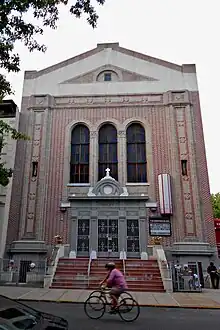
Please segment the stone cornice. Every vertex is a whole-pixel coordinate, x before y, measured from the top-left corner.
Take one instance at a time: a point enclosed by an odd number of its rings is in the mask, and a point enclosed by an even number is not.
[[[98,96],[63,96],[55,97],[48,95],[36,95],[32,96],[32,105],[28,108],[37,111],[43,111],[47,108],[48,109],[53,109],[51,108],[60,109],[82,108],[115,107],[136,107],[161,106],[165,106],[172,105],[176,107],[181,106],[185,106],[192,103],[191,100],[190,93],[187,91],[179,91],[173,92],[167,92],[163,94],[155,94],[133,95],[120,95]]]

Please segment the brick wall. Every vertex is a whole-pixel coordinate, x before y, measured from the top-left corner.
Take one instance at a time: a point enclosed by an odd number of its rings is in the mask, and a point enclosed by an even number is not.
[[[208,172],[206,155],[204,139],[201,111],[200,107],[199,94],[198,92],[191,92],[193,106],[194,110],[195,140],[195,148],[197,164],[197,168],[199,187],[199,194],[201,209],[201,216],[203,221],[205,234],[209,243],[214,246],[216,245],[215,236],[213,216],[212,209],[210,194],[210,190]]]
[[[174,108],[169,106],[165,107],[160,107],[144,107],[102,108],[61,109],[54,109],[52,115],[52,130],[51,151],[50,157],[51,167],[48,180],[48,190],[47,201],[50,201],[46,206],[46,219],[45,238],[47,242],[50,242],[56,234],[62,232],[66,242],[68,235],[68,220],[60,214],[59,208],[59,204],[62,198],[63,186],[64,151],[65,141],[65,130],[69,123],[75,121],[90,121],[93,127],[100,121],[110,118],[117,121],[121,124],[128,119],[142,118],[143,122],[147,122],[151,133],[147,135],[151,141],[153,160],[152,165],[153,167],[154,181],[149,183],[156,186],[156,195],[153,194],[153,190],[149,189],[151,198],[159,200],[157,177],[159,173],[167,173],[171,174],[173,182],[173,201],[174,205],[173,230],[173,237],[163,240],[168,246],[174,241],[180,241],[184,239],[186,234],[184,230],[184,211],[181,206],[182,200],[182,189],[180,177],[180,168],[177,157],[178,153],[177,136],[176,137]],[[208,186],[200,185],[200,194],[206,194],[206,198],[200,196],[204,203],[208,203],[205,206],[204,217],[207,217],[207,211],[210,207],[208,200]],[[199,222],[202,219],[197,219],[197,239],[202,240],[201,226]],[[203,149],[197,151],[204,164],[206,162]],[[201,146],[205,143],[200,141]],[[194,110],[198,113],[198,108]],[[122,166],[121,161],[118,166]],[[200,178],[204,175],[200,173]],[[152,169],[148,168],[148,172]]]
[[[64,157],[69,147],[66,140],[66,130],[70,128],[71,123],[82,122],[90,123],[92,132],[98,131],[98,125],[107,120],[114,122],[118,130],[125,131],[125,123],[137,119],[145,125],[147,139],[148,171],[150,184],[149,195],[152,200],[159,200],[157,176],[161,173],[169,173],[172,177],[172,193],[174,214],[172,218],[173,236],[164,240],[165,245],[170,245],[174,241],[180,241],[186,239],[186,216],[183,205],[183,198],[184,194],[180,170],[180,154],[178,142],[176,108],[179,104],[173,105],[171,100],[164,105],[146,106],[119,106],[82,107],[52,107],[47,110],[49,114],[45,117],[50,123],[44,121],[44,125],[48,125],[47,134],[51,136],[44,144],[40,152],[41,162],[41,176],[38,186],[41,192],[36,198],[35,218],[38,222],[34,228],[44,227],[38,233],[37,238],[46,240],[48,244],[52,244],[55,234],[63,234],[64,242],[68,242],[69,232],[68,213],[62,214],[59,209],[60,202],[65,198],[65,182],[64,177],[69,177],[69,170],[65,163],[69,161]],[[201,241],[207,241],[214,245],[214,232],[209,194],[209,186],[203,134],[199,101],[197,93],[191,93],[193,108],[188,105],[182,105],[188,144],[190,164],[191,182],[197,175],[198,183],[191,184],[192,210],[192,219],[195,230],[194,236]],[[11,208],[8,238],[9,242],[17,238],[19,220],[26,221],[27,211],[25,204],[20,218],[22,188],[24,181],[23,171],[25,159],[24,145],[19,147],[17,151],[15,177],[13,189],[14,203]],[[121,151],[119,155],[119,172],[123,174],[124,165],[122,161],[126,158]],[[42,151],[46,156],[47,166],[42,165]],[[20,239],[22,235],[21,227],[25,225],[20,223]],[[27,118],[20,124],[25,125]],[[47,189],[41,189],[44,183]],[[26,191],[28,187],[24,187],[22,191]],[[41,141],[46,138],[41,135]],[[196,158],[194,154],[194,145],[195,146]],[[43,107],[41,111],[46,111]],[[96,155],[96,165],[98,160]],[[14,187],[19,187],[19,191]]]

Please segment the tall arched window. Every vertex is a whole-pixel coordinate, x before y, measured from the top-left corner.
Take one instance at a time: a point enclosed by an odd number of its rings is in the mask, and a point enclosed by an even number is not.
[[[99,133],[99,180],[103,178],[106,174],[105,170],[108,168],[111,170],[110,175],[117,180],[118,180],[118,167],[117,146],[117,131],[115,127],[113,125],[109,124],[105,124],[100,128]]]
[[[127,182],[147,182],[147,166],[146,153],[146,149],[145,130],[141,125],[137,123],[132,123],[127,129]]]
[[[89,129],[84,125],[80,124],[75,127],[72,132],[71,139],[71,152],[70,175],[70,183],[89,183],[89,152],[90,134]]]

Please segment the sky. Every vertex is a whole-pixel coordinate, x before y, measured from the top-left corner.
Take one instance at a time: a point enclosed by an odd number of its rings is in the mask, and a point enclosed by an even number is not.
[[[218,96],[220,95],[219,85],[220,67],[219,61],[220,57],[219,36],[220,27],[219,12],[219,0],[204,1],[198,0],[186,0],[182,1],[172,0],[106,0],[106,4],[102,7],[97,7],[99,16],[98,27],[93,30],[87,23],[85,17],[79,20],[70,15],[66,7],[61,7],[60,19],[57,30],[46,29],[44,36],[37,39],[48,46],[45,54],[36,52],[30,53],[21,43],[16,46],[21,58],[21,73],[7,75],[16,94],[12,97],[20,108],[24,70],[39,70],[96,47],[97,43],[112,42],[119,42],[120,46],[179,64],[196,63],[202,113],[210,183],[212,193],[220,192],[220,178],[219,173],[220,153],[220,113]],[[27,17],[32,20],[31,14]],[[71,4],[75,0],[69,0]]]

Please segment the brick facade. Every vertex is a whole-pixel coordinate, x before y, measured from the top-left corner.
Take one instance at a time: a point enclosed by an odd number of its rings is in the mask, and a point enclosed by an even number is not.
[[[174,214],[171,218],[173,235],[169,238],[164,239],[164,244],[171,247],[174,242],[187,241],[196,241],[210,243],[211,247],[215,245],[215,237],[211,207],[208,175],[198,91],[177,91],[173,90],[154,94],[150,93],[129,95],[106,95],[73,96],[35,95],[30,97],[24,96],[23,98],[20,128],[30,135],[32,140],[18,145],[12,194],[14,202],[11,206],[8,233],[8,244],[17,239],[32,239],[45,240],[48,245],[52,244],[55,235],[62,234],[65,243],[69,243],[70,237],[70,214],[60,212],[60,203],[67,200],[68,193],[70,150],[70,136],[72,128],[78,123],[84,123],[90,128],[90,184],[94,186],[97,181],[98,171],[98,131],[103,122],[110,122],[117,128],[118,136],[118,163],[119,181],[122,186],[126,186],[131,194],[141,195],[147,191],[151,201],[159,201],[158,175],[162,173],[169,173],[172,179],[172,198]],[[149,185],[130,185],[126,183],[126,128],[128,124],[137,121],[144,126],[146,134],[147,166]],[[178,71],[195,72],[194,66],[182,66],[170,65],[166,62],[157,63]],[[181,173],[181,159],[188,159],[188,176],[184,179]],[[31,178],[31,165],[32,161],[37,161],[39,166],[38,177]],[[86,77],[85,73],[79,83],[79,76],[73,79],[72,84],[85,84],[87,77],[91,81],[91,72]],[[74,187],[74,194],[87,194],[88,187]],[[141,80],[139,75],[134,74],[129,76],[124,73],[126,79]],[[40,73],[32,72],[30,77],[26,74],[27,79],[38,77]],[[143,60],[149,60],[138,54],[139,58]],[[125,49],[121,49],[121,53],[125,53]],[[52,66],[48,72],[53,71]],[[46,74],[45,69],[42,74]]]
[[[146,132],[146,144],[148,161],[149,195],[152,200],[159,200],[157,178],[159,173],[169,173],[173,179],[172,190],[174,213],[172,218],[173,234],[172,238],[165,240],[168,245],[175,241],[182,241],[189,236],[214,244],[214,231],[211,213],[211,206],[209,198],[209,189],[204,142],[202,131],[200,110],[197,93],[189,93],[185,92],[183,97],[189,101],[181,105],[181,101],[177,104],[173,101],[169,104],[170,93],[161,94],[161,105],[139,105],[100,107],[88,107],[54,106],[49,109],[42,109],[42,106],[30,110],[28,115],[32,123],[29,134],[42,126],[39,137],[26,144],[26,162],[24,183],[28,182],[27,177],[30,173],[31,156],[40,161],[40,174],[36,185],[37,193],[29,187],[29,194],[27,194],[26,185],[23,185],[23,193],[21,207],[21,217],[31,220],[31,227],[28,233],[33,233],[36,238],[45,240],[49,244],[53,241],[53,237],[58,233],[63,233],[65,242],[68,242],[69,223],[67,214],[62,214],[59,208],[60,202],[66,198],[66,190],[65,185],[69,181],[68,163],[64,174],[65,162],[69,161],[65,157],[65,151],[71,149],[66,140],[66,131],[71,129],[73,124],[79,122],[85,123],[90,127],[92,137],[90,145],[92,149],[92,139],[97,138],[98,128],[102,122],[112,122],[118,129],[119,167],[119,180],[122,184],[126,184],[126,150],[125,137],[126,127],[129,122],[138,121],[144,125]],[[182,156],[187,156],[190,164],[188,180],[186,188],[181,176],[180,161]],[[92,182],[97,181],[97,149],[92,152],[90,178]],[[12,205],[10,221],[17,215],[15,223],[19,223],[19,212],[15,211],[16,205]],[[35,201],[33,209],[35,213],[33,218],[32,211],[28,211],[28,198]],[[27,235],[24,222],[20,227],[19,239]],[[10,224],[9,229],[9,242],[15,239],[15,232]],[[22,164],[23,157],[19,147],[17,166]],[[178,131],[178,127],[183,127],[185,131]],[[189,103],[192,97],[193,104]],[[181,144],[185,147],[180,149]],[[183,99],[182,104],[187,100]],[[204,234],[205,230],[209,235]],[[54,99],[50,102],[55,103]]]

